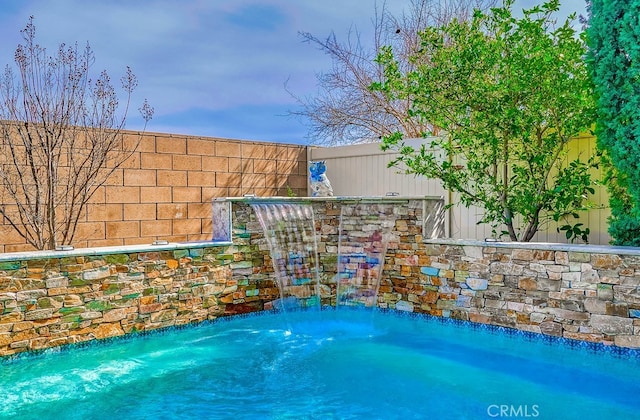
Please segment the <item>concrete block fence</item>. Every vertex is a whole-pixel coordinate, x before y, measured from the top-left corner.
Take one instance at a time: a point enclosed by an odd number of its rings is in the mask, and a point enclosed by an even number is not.
[[[123,140],[129,144],[139,143],[135,153],[120,166],[92,198],[82,215],[74,241],[70,244],[76,248],[147,244],[159,239],[176,242],[211,240],[211,219],[210,204],[212,198],[253,194],[260,196],[286,195],[290,192],[301,197],[307,194],[307,146],[155,133],[141,133],[126,131]],[[0,252],[16,252],[33,250],[5,220],[0,220]],[[12,203],[1,203],[10,209]]]
[[[22,352],[140,332],[262,310],[279,296],[266,241],[248,201],[232,201],[232,242],[196,242],[149,246],[137,245],[53,251],[10,253],[0,255],[0,356],[10,356]],[[597,246],[550,244],[502,243],[425,238],[425,214],[421,199],[394,198],[397,216],[385,260],[377,301],[379,307],[496,325],[543,334],[627,347],[640,347],[640,249]],[[327,198],[307,200],[314,210],[323,304],[334,304],[341,206],[356,202],[352,199]],[[360,221],[363,231],[367,230],[367,216]]]

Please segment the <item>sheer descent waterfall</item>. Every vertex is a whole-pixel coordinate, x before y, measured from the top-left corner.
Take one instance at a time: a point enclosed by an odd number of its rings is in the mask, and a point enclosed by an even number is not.
[[[344,205],[341,210],[339,233],[337,291],[336,306],[342,305],[349,306],[376,306],[379,286],[391,233],[395,225],[397,215],[393,204],[361,203],[353,205]]]
[[[282,309],[293,307],[311,307],[320,305],[319,291],[318,260],[313,209],[310,204],[286,203],[250,203],[263,229],[269,248],[273,266],[281,295],[280,304]]]

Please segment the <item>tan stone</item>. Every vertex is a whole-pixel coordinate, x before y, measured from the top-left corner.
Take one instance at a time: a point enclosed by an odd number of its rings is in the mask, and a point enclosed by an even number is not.
[[[124,335],[124,332],[120,324],[102,323],[104,324],[100,324],[93,329],[93,332],[96,338],[99,339]]]
[[[566,338],[584,341],[593,342],[603,342],[603,334],[597,333],[589,333],[573,332],[569,332],[565,331],[563,335]]]
[[[125,310],[123,309],[113,309],[115,310],[106,311],[103,315],[103,321],[106,322],[116,322],[121,320],[125,318],[127,314]]]
[[[556,251],[555,254],[555,263],[559,265],[569,265],[569,253],[565,251]]]
[[[512,259],[517,260],[531,261],[532,260],[534,255],[533,250],[525,249],[514,249],[512,252]]]
[[[20,321],[24,319],[24,313],[22,312],[15,311],[7,314],[1,315],[0,316],[0,324],[10,323],[14,323]]]
[[[84,302],[80,296],[75,294],[64,295],[64,300],[63,300],[65,308],[66,307],[73,307],[80,306],[84,304]]]
[[[534,250],[533,253],[533,259],[539,261],[555,261],[555,252],[552,250]]]
[[[155,304],[142,305],[142,303],[139,307],[139,310],[141,314],[151,313],[154,312],[158,311],[162,309],[163,305],[162,303],[153,303]]]
[[[478,313],[470,312],[469,315],[469,320],[473,322],[485,324],[489,324],[491,320],[491,317],[487,315]]]
[[[143,296],[139,298],[140,305],[147,305],[152,304],[157,302],[158,300],[157,296],[153,295],[149,295],[151,296]]]
[[[592,254],[590,261],[593,267],[597,269],[616,269],[621,266],[622,260],[618,255],[608,254]]]
[[[29,340],[24,340],[20,341],[13,341],[10,345],[11,348],[16,349],[26,349],[29,345]]]
[[[163,322],[170,321],[176,318],[177,312],[178,311],[171,309],[173,310],[165,310],[152,313],[151,312],[150,318],[151,322],[155,323],[156,322]]]
[[[219,297],[219,301],[222,303],[227,304],[233,303],[233,295],[231,294],[228,295]]]
[[[8,345],[13,341],[12,338],[12,334],[8,333],[0,333],[0,347],[3,347]]]
[[[55,310],[54,308],[49,308],[45,309],[37,309],[29,311],[28,310],[25,314],[24,320],[36,320],[47,319],[52,317]]]
[[[523,278],[518,281],[518,288],[530,291],[537,290],[538,286],[538,285],[535,279],[531,278]]]
[[[34,323],[30,321],[23,321],[21,322],[16,322],[13,326],[12,332],[17,332],[30,329],[34,327]]]

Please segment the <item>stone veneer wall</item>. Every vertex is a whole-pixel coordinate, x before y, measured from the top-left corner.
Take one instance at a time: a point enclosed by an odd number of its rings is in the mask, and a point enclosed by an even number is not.
[[[0,357],[20,352],[40,349],[202,321],[220,316],[263,309],[262,300],[272,300],[278,296],[278,290],[273,281],[268,279],[250,284],[244,275],[234,275],[234,268],[243,267],[243,258],[252,256],[243,249],[209,243],[194,243],[143,249],[136,246],[75,250],[65,255],[61,252],[40,252],[3,255],[0,264]]]
[[[135,246],[76,250],[65,253],[47,252],[0,255],[0,357],[20,352],[149,330],[260,310],[279,296],[265,238],[247,202],[233,202],[233,244],[194,243],[142,248]],[[378,299],[379,307],[417,312],[503,326],[551,335],[629,347],[640,347],[640,250],[631,248],[596,247],[577,245],[488,243],[473,241],[425,240],[422,236],[422,207],[411,200],[396,200],[398,218],[386,258]],[[334,199],[313,201],[323,290],[335,290],[340,207],[346,200]],[[368,228],[364,217],[362,229]]]
[[[416,252],[404,258],[395,259],[395,264],[401,273],[410,271],[412,275],[390,276],[384,304],[432,314],[573,339],[617,345],[623,347],[640,347],[640,250],[554,244],[488,244],[475,241],[462,242],[432,241],[417,248]]]

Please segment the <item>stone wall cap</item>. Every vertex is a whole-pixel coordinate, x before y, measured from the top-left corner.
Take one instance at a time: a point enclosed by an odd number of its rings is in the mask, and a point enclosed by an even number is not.
[[[258,203],[266,203],[277,202],[281,203],[320,202],[328,201],[333,202],[382,202],[386,203],[391,202],[405,202],[409,200],[443,200],[443,196],[401,196],[392,195],[388,196],[340,196],[318,197],[296,197],[274,196],[263,197],[255,196],[230,197],[214,198],[213,202],[235,202]]]
[[[519,242],[497,241],[492,239],[482,240],[452,239],[444,238],[436,238],[432,239],[424,239],[423,242],[428,244],[441,245],[467,246],[486,247],[522,249],[544,250],[557,251],[576,252],[596,254],[611,254],[640,256],[640,247],[613,246],[603,245],[575,244],[552,243],[540,242]]]
[[[195,241],[191,242],[173,242],[153,244],[127,245],[103,247],[77,248],[66,250],[53,250],[31,251],[7,253],[0,254],[0,262],[8,261],[42,259],[61,258],[83,256],[89,256],[106,255],[124,253],[133,253],[150,252],[181,249],[199,248],[225,246],[233,245],[231,241]]]

